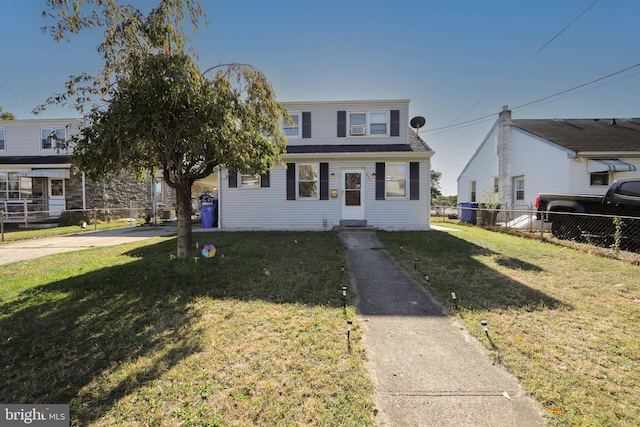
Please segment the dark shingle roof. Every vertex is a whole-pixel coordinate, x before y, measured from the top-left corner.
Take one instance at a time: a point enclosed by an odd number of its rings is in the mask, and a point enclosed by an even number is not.
[[[606,152],[624,152],[640,151],[640,117],[630,119],[512,119],[513,126],[523,130],[576,152],[586,151],[591,152],[601,151]]]

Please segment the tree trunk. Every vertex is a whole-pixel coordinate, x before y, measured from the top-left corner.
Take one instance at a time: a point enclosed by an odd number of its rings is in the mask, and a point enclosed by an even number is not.
[[[191,256],[192,246],[191,211],[191,185],[179,185],[175,187],[176,193],[177,234],[177,259],[186,259]]]

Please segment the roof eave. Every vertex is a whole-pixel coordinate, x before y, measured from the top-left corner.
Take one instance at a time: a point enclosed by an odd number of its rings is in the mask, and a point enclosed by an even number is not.
[[[640,151],[579,151],[576,153],[576,157],[589,158],[596,158],[625,157],[629,157],[640,158]]]
[[[429,159],[436,153],[432,150],[428,151],[420,152],[412,152],[408,151],[402,152],[346,152],[324,153],[286,153],[282,155],[282,159],[293,158],[306,158],[310,159],[315,158],[342,159],[372,159],[389,158],[393,159],[404,158]]]

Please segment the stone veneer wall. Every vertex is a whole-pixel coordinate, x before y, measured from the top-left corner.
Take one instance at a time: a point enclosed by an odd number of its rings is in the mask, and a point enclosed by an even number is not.
[[[152,212],[152,183],[149,176],[145,181],[139,181],[133,176],[122,175],[105,182],[94,182],[88,179],[85,180],[86,209],[104,209],[109,216],[118,217],[128,217],[131,206],[131,199],[133,199],[133,207],[136,211],[138,216],[143,216]],[[66,195],[66,210],[82,209],[82,176],[73,174],[65,183]],[[158,203],[158,210],[159,216],[163,210],[175,210],[175,190],[167,185],[163,185],[163,203]]]

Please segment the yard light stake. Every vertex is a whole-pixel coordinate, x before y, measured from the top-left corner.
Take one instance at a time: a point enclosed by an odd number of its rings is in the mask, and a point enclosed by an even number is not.
[[[346,313],[346,302],[347,288],[348,287],[344,286],[342,288],[343,307]]]
[[[351,330],[352,320],[347,320],[348,328],[347,333],[347,337],[349,343],[350,341],[350,334]]]
[[[483,326],[485,334],[487,337],[489,336],[488,331],[487,321],[486,320],[482,320],[481,323]]]
[[[458,310],[457,297],[455,292],[451,292],[451,296],[453,300],[454,304],[456,310]]]
[[[403,245],[400,245],[400,251],[402,255],[404,249]]]
[[[341,267],[341,275],[344,275],[344,268],[345,268],[343,264]]]
[[[414,270],[417,270],[417,266],[418,260],[417,258],[414,258]]]
[[[334,245],[335,253],[338,254],[338,245],[336,245],[338,244]]]

